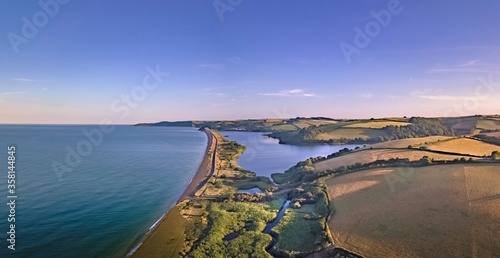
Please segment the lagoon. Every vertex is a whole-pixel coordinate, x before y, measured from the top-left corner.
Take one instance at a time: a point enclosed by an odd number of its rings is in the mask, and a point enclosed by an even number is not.
[[[257,174],[257,176],[264,176],[269,177],[274,173],[282,173],[299,162],[311,157],[326,156],[345,148],[353,149],[359,145],[327,145],[301,146],[282,144],[277,140],[264,135],[269,133],[257,132],[220,131],[222,135],[247,147],[247,148],[237,161],[240,166]]]

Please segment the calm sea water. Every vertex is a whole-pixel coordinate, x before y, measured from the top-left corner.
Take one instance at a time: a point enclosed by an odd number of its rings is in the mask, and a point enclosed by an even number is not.
[[[0,210],[0,257],[122,257],[177,200],[191,180],[203,157],[207,142],[206,135],[194,128],[116,126],[113,132],[105,134],[101,143],[90,150],[85,148],[86,137],[82,134],[83,130],[97,129],[97,126],[21,125],[0,125],[0,197],[1,201]],[[7,197],[7,147],[11,144],[15,145],[17,170],[16,185],[16,251],[7,250],[7,231],[9,231]],[[77,152],[79,142],[82,155],[80,165],[72,167],[73,171],[63,173],[61,182],[52,166],[55,161],[67,166],[66,157],[70,148]],[[70,161],[76,164],[74,156]]]
[[[264,136],[267,133],[251,132],[224,131],[220,133],[229,139],[237,142],[247,147],[246,151],[242,154],[238,160],[238,164],[246,169],[254,172],[260,176],[269,176],[273,173],[281,173],[296,164],[297,162],[302,161],[310,157],[326,156],[346,147],[352,149],[360,145],[330,145],[308,146],[299,146],[280,144],[278,140]]]

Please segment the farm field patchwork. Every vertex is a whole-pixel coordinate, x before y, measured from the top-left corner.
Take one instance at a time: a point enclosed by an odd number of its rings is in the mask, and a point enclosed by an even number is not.
[[[500,129],[500,121],[498,120],[486,119],[483,119],[479,120],[476,127],[480,129],[491,130],[495,130]]]
[[[338,123],[338,121],[330,120],[309,119],[301,119],[299,120],[294,122],[293,124],[299,128],[306,128],[314,125],[315,126],[325,125],[330,124],[334,124]]]
[[[320,133],[313,137],[318,140],[341,139],[339,138],[353,139],[357,138],[366,139],[380,137],[384,137],[388,135],[382,130],[377,129],[361,128],[341,128],[328,132]]]
[[[314,164],[315,171],[319,171],[332,170],[342,166],[352,165],[356,163],[369,163],[378,160],[387,160],[395,158],[407,158],[411,161],[420,160],[423,156],[427,156],[432,159],[437,160],[451,160],[463,158],[470,159],[466,156],[442,154],[430,152],[422,150],[400,149],[364,149],[366,150],[355,151],[349,154],[342,156],[322,161]]]
[[[280,124],[278,125],[274,125],[270,127],[271,130],[288,131],[292,131],[300,129],[296,126],[292,124]]]
[[[450,152],[475,155],[480,156],[486,155],[487,156],[491,155],[492,152],[496,150],[500,151],[500,146],[495,145],[483,142],[478,140],[467,138],[463,138],[452,139],[452,140],[436,142],[426,145],[430,150],[436,150]]]
[[[368,257],[495,257],[500,249],[500,240],[498,236],[500,225],[500,164],[468,165],[440,165],[417,168],[403,173],[396,168],[374,169],[344,175],[327,180],[330,195],[335,211],[329,223],[330,229],[336,245]]]
[[[485,135],[486,135],[494,137],[499,137],[500,139],[500,132],[494,132],[490,133],[485,133]]]
[[[376,148],[406,148],[410,145],[414,146],[412,147],[417,147],[426,143],[430,143],[452,139],[455,137],[445,136],[428,136],[430,137],[414,138],[410,138],[390,141],[378,143],[370,145],[371,147]]]
[[[363,122],[351,124],[344,126],[344,128],[370,128],[379,129],[383,128],[387,126],[406,126],[410,124],[411,123],[392,121],[370,121],[368,122]]]
[[[469,132],[474,128],[475,128],[477,121],[481,118],[477,117],[460,117],[456,118],[450,118],[448,119],[448,123],[450,123],[452,128],[461,133],[464,133]]]

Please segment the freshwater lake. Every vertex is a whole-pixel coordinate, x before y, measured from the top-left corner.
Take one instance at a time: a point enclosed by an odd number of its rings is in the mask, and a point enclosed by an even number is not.
[[[255,132],[222,131],[221,134],[229,139],[237,142],[247,147],[245,151],[238,160],[239,165],[246,169],[256,173],[259,176],[269,176],[274,173],[282,173],[299,162],[311,157],[326,156],[345,148],[353,149],[359,145],[328,145],[302,146],[279,144],[279,140],[264,136],[269,133]]]

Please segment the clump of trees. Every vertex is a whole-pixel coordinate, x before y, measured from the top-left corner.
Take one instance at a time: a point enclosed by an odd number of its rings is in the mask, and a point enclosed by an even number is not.
[[[262,233],[267,221],[269,221],[276,216],[276,212],[268,208],[269,206],[265,204],[253,204],[241,202],[226,202],[218,203],[212,202],[208,208],[208,225],[200,241],[193,246],[187,257],[199,258],[212,257],[268,257],[268,253],[264,250],[269,244],[272,239],[270,235]],[[240,232],[239,236],[230,241],[223,241],[224,237],[233,232]]]
[[[447,136],[454,136],[455,132],[452,128],[448,128],[442,121],[441,119],[433,118],[427,118],[413,117],[408,121],[412,124],[405,126],[395,126],[391,125],[383,128],[387,135],[389,135],[382,140],[392,140],[408,138],[414,138],[430,136],[438,135]]]
[[[347,148],[344,148],[340,150],[327,156],[326,159],[328,159],[342,156],[351,152],[352,152],[352,150]]]
[[[279,184],[283,184],[289,182],[298,182],[307,181],[305,182],[313,181],[316,177],[314,171],[315,171],[314,167],[314,163],[325,159],[325,157],[317,156],[319,157],[312,157],[298,163],[284,172],[285,173],[276,173],[271,175],[274,181]]]
[[[232,200],[238,202],[254,202],[269,201],[273,199],[274,198],[272,194],[273,193],[267,192],[265,193],[257,193],[253,194],[247,193],[236,193],[232,196]]]
[[[236,141],[227,141],[220,143],[222,150],[219,154],[219,155],[221,159],[229,161],[234,159],[236,155],[237,155],[247,148],[246,147],[237,143]],[[231,168],[231,163],[229,163],[229,164]]]
[[[419,160],[418,165],[421,166],[431,165],[433,161],[433,159],[431,159],[431,158],[427,156],[424,156]]]
[[[317,194],[313,191],[309,190],[307,192],[304,188],[298,187],[300,188],[296,188],[289,193],[288,194],[288,198],[291,199],[293,204],[297,203],[298,205],[299,203],[298,207],[299,209],[301,205],[308,204],[313,204],[317,202],[318,198]]]
[[[493,151],[490,157],[491,157],[491,160],[500,160],[500,152],[498,151]]]

